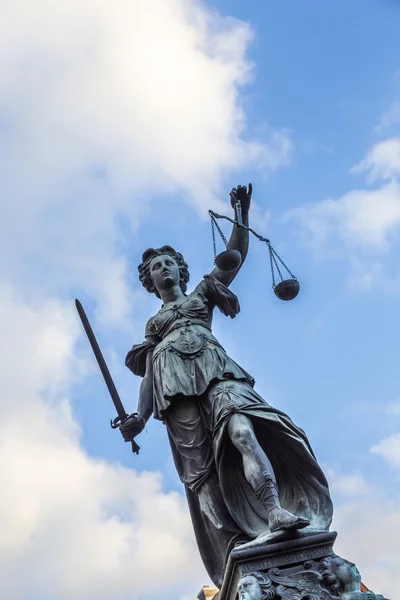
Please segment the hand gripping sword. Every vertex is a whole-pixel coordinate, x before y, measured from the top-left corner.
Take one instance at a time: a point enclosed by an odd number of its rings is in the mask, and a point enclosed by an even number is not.
[[[93,331],[83,307],[79,300],[77,298],[75,302],[78,313],[90,344],[113,402],[118,415],[115,419],[110,421],[112,429],[117,429],[128,417],[114,383]],[[132,439],[131,443],[132,447],[132,452],[138,454],[140,448],[136,442]]]

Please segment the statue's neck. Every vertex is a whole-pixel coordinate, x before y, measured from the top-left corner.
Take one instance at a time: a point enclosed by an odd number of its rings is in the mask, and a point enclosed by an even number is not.
[[[173,303],[183,298],[184,294],[179,284],[166,290],[164,290],[160,293],[162,301],[164,306],[168,304]]]

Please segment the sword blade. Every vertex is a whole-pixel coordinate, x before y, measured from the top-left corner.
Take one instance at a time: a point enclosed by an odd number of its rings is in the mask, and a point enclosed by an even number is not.
[[[77,298],[75,302],[77,310],[88,339],[105,382],[119,417],[122,421],[128,416],[125,410],[110,373],[97,341],[86,314],[82,305]]]

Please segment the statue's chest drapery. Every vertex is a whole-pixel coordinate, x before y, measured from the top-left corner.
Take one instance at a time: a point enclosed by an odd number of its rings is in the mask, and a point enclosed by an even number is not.
[[[168,347],[169,350],[177,353],[183,358],[194,358],[203,352],[206,337],[211,338],[210,317],[207,301],[201,293],[186,297],[183,301],[163,307],[155,316],[153,322],[154,331],[161,340],[154,352],[154,359],[162,351]]]
[[[185,388],[190,389],[187,395],[201,394],[200,390],[227,368],[225,364],[227,357],[219,343],[211,333],[212,314],[214,307],[218,307],[222,314],[234,318],[240,310],[238,299],[228,288],[211,275],[206,275],[193,292],[176,303],[163,306],[156,315],[150,318],[146,325],[144,342],[133,346],[126,356],[126,365],[136,375],[145,376],[147,352],[152,351],[154,371],[154,381],[159,383],[174,379],[175,383],[169,391],[160,389],[160,394],[173,395],[174,391],[181,394]],[[189,374],[183,380],[182,359],[194,358],[198,360],[184,360],[185,368],[197,368],[198,375]],[[204,379],[200,387],[193,389],[193,382],[198,382],[199,378]],[[234,372],[236,367],[229,365],[229,372]]]
[[[194,295],[190,295],[180,302],[162,307],[153,319],[154,331],[162,340],[173,331],[181,327],[189,324],[194,326],[199,325],[205,327],[210,331],[210,321],[211,321],[206,298],[200,293]]]

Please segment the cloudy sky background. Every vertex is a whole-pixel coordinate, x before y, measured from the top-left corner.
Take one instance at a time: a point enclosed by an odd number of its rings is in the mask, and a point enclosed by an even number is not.
[[[257,378],[257,390],[304,428],[329,478],[335,503],[336,552],[357,563],[368,587],[395,597],[399,590],[400,490],[399,257],[400,225],[400,4],[394,0],[311,1],[283,0],[216,0],[209,4],[187,0],[13,0],[0,0],[0,175],[2,183],[0,230],[0,355],[0,479],[0,596],[12,600],[192,600],[208,578],[198,557],[182,491],[173,466],[163,425],[152,421],[140,438],[141,452],[137,458],[108,423],[115,413],[75,313],[73,299],[78,296],[85,305],[128,411],[134,411],[140,382],[124,366],[124,355],[133,343],[142,341],[144,324],[160,304],[138,284],[136,267],[145,248],[169,243],[182,251],[190,265],[192,286],[213,267],[208,208],[229,213],[229,189],[239,183],[254,182],[253,227],[268,235],[301,282],[303,292],[294,303],[280,303],[272,294],[266,249],[253,237],[247,264],[232,287],[241,300],[242,312],[233,322],[217,315],[214,330],[234,358]]]

